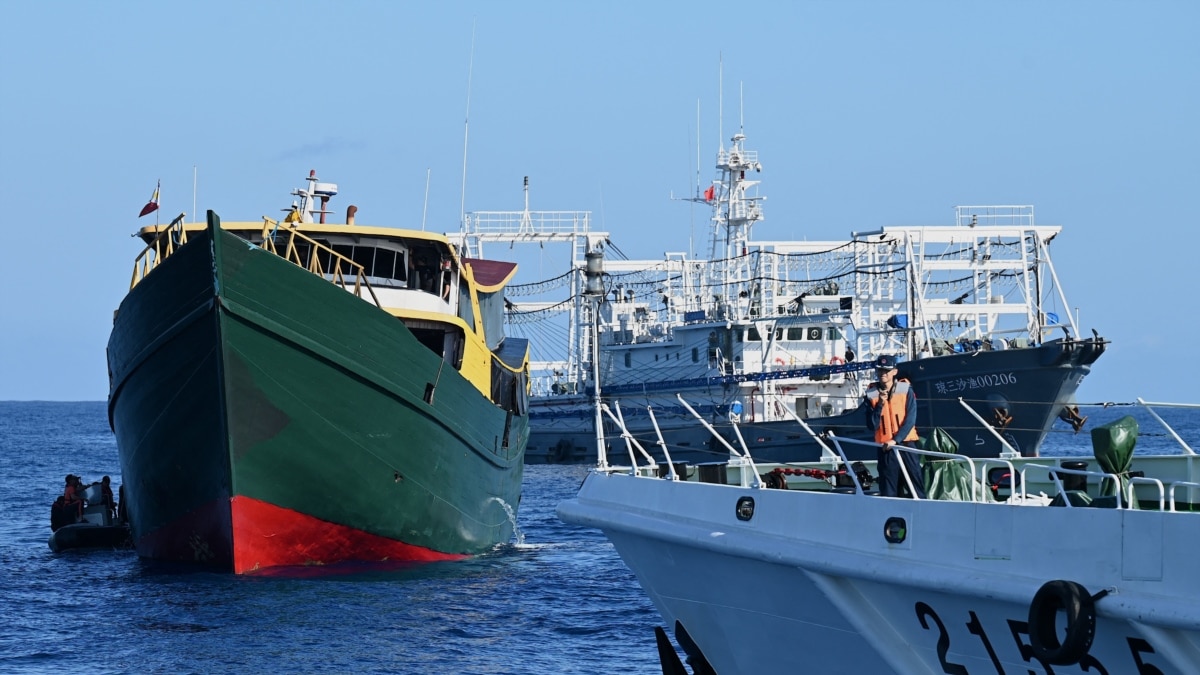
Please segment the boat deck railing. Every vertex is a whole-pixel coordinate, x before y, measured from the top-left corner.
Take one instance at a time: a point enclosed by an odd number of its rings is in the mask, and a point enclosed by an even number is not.
[[[365,291],[376,306],[382,306],[367,278],[364,266],[336,251],[331,247],[302,233],[292,224],[287,224],[281,230],[279,221],[264,217],[261,248],[289,261],[363,299]],[[307,262],[303,259],[298,241],[307,247]]]
[[[156,236],[136,258],[130,287],[130,291],[147,275],[180,247],[187,243],[187,231],[183,224],[186,213],[181,213],[171,221],[168,225],[158,232]]]
[[[316,275],[365,300],[364,292],[376,306],[382,306],[367,278],[364,266],[338,252],[329,246],[300,232],[292,223],[281,228],[278,221],[265,217],[260,248],[297,265]],[[151,272],[188,242],[188,231],[183,222],[185,214],[181,213],[159,232],[155,237],[136,258],[130,286],[131,290]],[[302,254],[302,246],[307,257],[307,261]]]
[[[1008,498],[1012,504],[1059,504],[1068,508],[1077,507],[1062,475],[1100,478],[1100,497],[1115,497],[1115,504],[1110,500],[1104,505],[1120,509],[1149,508],[1164,512],[1177,512],[1176,489],[1200,490],[1200,482],[1143,476],[1139,471],[1122,473],[1078,469],[1011,456],[981,458],[896,445],[892,448],[902,481],[915,496],[914,483],[899,453],[906,452],[935,459],[940,463],[965,464],[971,483],[967,497],[954,500],[976,503],[995,503]],[[767,470],[786,482],[786,476],[806,476],[817,481],[810,485],[801,483],[800,490],[850,492],[850,488],[832,490],[827,478],[844,474],[853,484],[853,493],[864,497],[874,495],[867,491],[842,446],[847,443],[877,449],[879,444],[869,441],[839,437],[830,432],[818,436],[801,418],[799,423],[824,449],[821,461],[777,465]],[[630,467],[609,467],[602,450],[600,471],[628,471],[633,475],[687,481],[688,477],[680,477],[649,406],[647,408],[666,462],[656,466],[654,460],[627,430],[618,405],[615,415],[605,404],[602,409],[614,423],[629,447]],[[732,484],[760,488],[772,487],[767,475],[761,476],[744,442],[737,422],[731,420],[735,438],[742,446],[741,452],[727,441],[678,394],[678,401],[730,452],[729,470],[737,473]],[[1196,456],[1163,419],[1153,415],[1185,449],[1182,459]],[[991,468],[1005,467],[1008,486],[990,478]],[[1029,492],[1032,483],[1054,492],[1055,498]],[[1149,493],[1157,496],[1153,500],[1138,496],[1137,485],[1151,486]],[[1193,407],[1189,404],[1150,404],[1138,399],[1141,406]],[[1000,496],[999,488],[1007,488],[1009,497]],[[1188,511],[1196,511],[1195,504],[1187,500]],[[1192,478],[1191,461],[1186,476]],[[641,466],[638,454],[647,463]],[[822,471],[813,467],[831,467]]]

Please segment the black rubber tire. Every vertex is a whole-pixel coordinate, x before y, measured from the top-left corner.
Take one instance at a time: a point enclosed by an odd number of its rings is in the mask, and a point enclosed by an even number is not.
[[[1083,586],[1075,582],[1063,580],[1054,580],[1045,583],[1036,593],[1030,605],[1028,626],[1031,646],[1035,657],[1050,665],[1072,665],[1077,663],[1088,653],[1095,635],[1096,612],[1093,598]],[[1058,611],[1066,612],[1065,638],[1059,641],[1056,625]]]

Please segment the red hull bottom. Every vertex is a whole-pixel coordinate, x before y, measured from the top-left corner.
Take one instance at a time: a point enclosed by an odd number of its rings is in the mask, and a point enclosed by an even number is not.
[[[402,561],[425,562],[456,560],[470,557],[464,554],[444,553],[374,535],[351,527],[334,524],[248,497],[240,496],[232,499],[231,508],[234,537],[233,570],[236,574],[248,573],[267,568],[282,566],[324,565],[342,562],[391,562]]]

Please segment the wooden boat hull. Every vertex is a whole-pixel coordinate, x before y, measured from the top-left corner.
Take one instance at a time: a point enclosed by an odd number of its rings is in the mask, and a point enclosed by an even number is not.
[[[527,418],[505,413],[413,336],[399,319],[312,273],[220,229],[219,220],[210,212],[208,229],[192,238],[131,290],[117,313],[108,351],[111,386],[108,412],[118,445],[137,553],[146,558],[197,562],[238,573],[276,566],[329,564],[341,561],[450,560],[486,551],[511,537],[520,496]]]

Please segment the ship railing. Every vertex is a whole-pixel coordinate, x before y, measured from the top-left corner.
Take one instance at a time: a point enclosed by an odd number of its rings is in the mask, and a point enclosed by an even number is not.
[[[955,207],[956,217],[956,225],[963,227],[1012,226],[1026,228],[1034,227],[1035,220],[1033,205],[969,205]]]
[[[975,481],[980,490],[978,501],[989,501],[983,491],[988,489],[990,481],[988,477],[989,470],[993,464],[1007,468],[1010,494],[1016,494],[1016,483],[1018,473],[1012,460],[1006,457],[999,458],[981,458],[978,465],[979,473],[975,477]],[[998,480],[995,486],[998,490],[1000,486]]]
[[[181,213],[166,226],[157,232],[156,236],[136,258],[130,288],[131,290],[155,268],[187,242],[187,231],[183,224],[186,213]]]
[[[1031,469],[1047,470],[1049,480],[1054,484],[1056,492],[1063,497],[1064,506],[1069,507],[1073,506],[1061,479],[1060,474],[1088,476],[1112,480],[1116,486],[1121,484],[1118,476],[1112,473],[1091,471],[1082,469],[1070,469],[1059,466],[1049,466],[1042,464],[1031,463],[1023,465],[1020,473],[1021,495],[1023,500],[1027,498],[1027,472]],[[1132,508],[1118,489],[1117,494],[1117,508]],[[1161,482],[1158,487],[1162,487]]]
[[[1137,476],[1127,476],[1128,484],[1123,491],[1117,489],[1117,508],[1134,509],[1140,500],[1136,496],[1136,484],[1154,485],[1157,489],[1159,512],[1168,510],[1176,512],[1175,491],[1177,487],[1200,488],[1200,483],[1188,481],[1171,481],[1169,491],[1160,478]],[[1064,505],[1068,507],[1072,506],[1061,481],[1057,474],[1061,473],[1091,476],[1113,481],[1112,485],[1120,485],[1117,474],[1046,466],[1038,464],[1029,464],[1022,468],[1022,484],[1025,484],[1025,470],[1029,468],[1045,469],[1049,471],[1049,476],[1055,485],[1058,493],[1063,496]],[[1024,496],[1024,486],[1022,486],[1022,495]]]
[[[746,472],[742,472],[743,487],[765,488],[741,433],[740,426],[737,422],[731,419],[731,426],[743,451],[738,451],[711,426],[678,392],[675,397],[687,411],[703,426],[708,430],[714,439],[727,448],[734,459],[730,464],[735,465],[747,466],[750,470],[750,480],[748,484]]]
[[[467,236],[496,235],[512,236],[519,235],[574,235],[590,233],[590,212],[586,211],[479,211],[466,213],[463,225],[463,231]]]
[[[914,484],[900,453],[905,452],[918,455],[931,456],[943,461],[961,462],[968,465],[973,484],[978,484],[976,469],[974,461],[966,455],[955,454],[909,447],[900,445],[892,445],[892,452],[899,467],[901,475],[914,499],[918,499]],[[878,448],[881,444],[871,441],[866,441],[850,438],[838,438],[831,432],[827,433],[848,468],[850,465],[840,444],[846,442],[859,445]],[[971,496],[971,502],[987,501],[982,492],[977,499],[975,495],[975,490],[973,485]],[[865,494],[855,477],[855,482],[858,487],[857,494]],[[916,477],[924,482],[923,475]]]
[[[821,435],[817,434],[798,414],[780,395],[776,394],[773,397],[776,404],[781,406],[782,410],[802,427],[805,431],[822,449],[822,456],[821,461],[834,461],[840,457],[848,468],[850,465],[845,455],[841,453],[840,447],[835,452]],[[862,488],[855,475],[853,479],[857,489],[861,492]]]
[[[288,224],[281,232],[278,221],[264,217],[261,248],[295,264],[364,300],[364,290],[378,308],[382,306],[367,278],[364,266],[343,255],[332,248],[298,231],[293,224]],[[308,246],[308,261],[302,258],[297,240]],[[282,245],[279,239],[287,239]]]
[[[619,406],[619,401],[614,400],[612,405],[616,408],[616,413],[606,404],[600,403],[601,411],[613,421],[626,445],[631,464],[631,474],[637,475],[639,464],[634,452],[635,448],[646,461],[648,465],[653,466],[654,460],[641,444],[628,430]],[[658,426],[651,410],[651,420],[658,434],[659,442],[663,449],[670,475],[670,480],[679,480],[674,470],[674,465],[658,431]],[[603,455],[600,459],[601,466],[607,466],[607,457]]]
[[[1170,488],[1168,494],[1169,503],[1171,512],[1176,512],[1176,506],[1175,491],[1177,487],[1196,488],[1200,488],[1200,483],[1189,481],[1175,481],[1170,484]]]
[[[1178,434],[1174,429],[1153,410],[1153,407],[1160,407],[1190,409],[1193,410],[1200,409],[1200,404],[1190,404],[1155,402],[1147,402],[1139,397],[1136,400],[1138,404],[1146,409],[1149,414],[1165,428],[1165,429],[1180,446],[1187,455],[1195,455],[1197,454]]]

